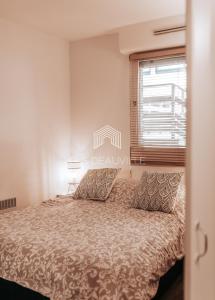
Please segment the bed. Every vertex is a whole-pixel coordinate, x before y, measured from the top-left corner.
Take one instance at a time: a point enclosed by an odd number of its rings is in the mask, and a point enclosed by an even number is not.
[[[184,208],[181,199],[177,203],[174,213],[170,214],[159,212],[152,212],[131,208],[126,204],[125,197],[120,197],[123,184],[125,190],[127,183],[122,178],[120,184],[115,187],[113,195],[105,202],[89,200],[60,199],[48,201],[37,207],[12,212],[0,215],[0,277],[42,294],[52,300],[67,300],[71,299],[82,300],[148,300],[153,298],[157,291],[160,279],[184,254]]]

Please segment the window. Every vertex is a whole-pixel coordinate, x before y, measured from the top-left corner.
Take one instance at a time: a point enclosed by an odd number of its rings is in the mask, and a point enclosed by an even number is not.
[[[166,50],[155,51],[151,52],[152,58],[150,58],[150,52],[139,54],[135,54],[131,58],[131,128],[131,163],[170,164],[183,165],[185,160],[186,135],[186,61],[184,47],[179,47]]]

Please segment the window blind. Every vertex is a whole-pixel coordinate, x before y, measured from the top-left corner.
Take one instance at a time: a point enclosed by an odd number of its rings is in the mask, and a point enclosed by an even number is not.
[[[171,57],[160,56],[159,58],[135,60],[131,62],[131,153],[131,163],[169,164],[184,165],[185,160],[186,140],[186,60],[185,55],[171,55]]]

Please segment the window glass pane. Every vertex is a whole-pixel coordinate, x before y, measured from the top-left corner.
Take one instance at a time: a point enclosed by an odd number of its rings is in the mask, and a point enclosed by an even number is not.
[[[146,147],[173,147],[177,148],[186,146],[186,75],[186,62],[185,57],[181,57],[177,58],[172,58],[143,62],[139,62],[139,104],[138,108],[139,114],[139,144],[140,144]]]

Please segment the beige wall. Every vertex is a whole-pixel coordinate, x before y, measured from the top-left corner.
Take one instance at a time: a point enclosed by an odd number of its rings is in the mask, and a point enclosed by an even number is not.
[[[185,16],[175,16],[171,17],[165,18],[155,20],[148,22],[139,23],[134,25],[127,26],[119,29],[119,47],[121,53],[127,54],[140,51],[144,51],[162,48],[183,45],[185,44],[185,31],[178,32],[155,36],[153,33],[154,30],[158,30],[177,26],[181,26],[185,25]]]
[[[138,25],[125,27],[120,29],[120,33],[93,38],[71,43],[72,107],[72,132],[73,142],[72,147],[73,159],[77,159],[85,162],[85,167],[89,167],[88,163],[90,162],[90,166],[102,166],[129,164],[129,62],[128,55],[122,54],[136,51],[167,47],[184,44],[185,40],[184,33],[176,33],[159,36],[156,40],[153,34],[152,28],[157,28],[158,25],[162,26],[183,24],[184,18],[179,16],[174,23],[172,18],[162,19],[162,22],[156,21],[144,23]],[[122,149],[119,150],[107,143],[97,150],[93,150],[93,132],[108,124],[122,132]]]
[[[141,32],[145,31],[142,25],[134,30],[133,26],[120,30],[120,34],[114,34],[93,38],[71,43],[69,52],[69,45],[66,41],[20,26],[0,20],[0,160],[0,199],[17,196],[18,206],[37,203],[41,200],[66,191],[68,179],[66,165],[67,158],[81,160],[86,168],[90,166],[105,166],[127,164],[129,160],[129,63],[128,56],[119,52],[129,53],[131,49],[135,51],[146,49],[150,45],[154,46],[149,35],[140,40]],[[118,149],[107,143],[97,150],[93,149],[93,132],[105,125],[110,125],[122,133],[122,149]],[[166,41],[167,37],[160,38],[155,47],[162,47],[169,46]],[[178,35],[173,37],[170,33],[168,38],[178,45],[182,40]],[[72,148],[70,143],[72,137]]]
[[[111,165],[120,164],[127,161],[129,157],[129,87],[129,64],[128,57],[119,53],[118,34],[113,34],[71,43],[71,54],[72,110],[72,132],[73,142],[72,147],[73,159],[79,159],[86,162],[85,166],[88,167],[87,163],[92,162],[93,166],[102,164],[107,166]],[[93,151],[93,132],[105,125],[109,125],[122,132],[122,149],[118,149],[107,143],[99,149]]]
[[[36,203],[43,199],[66,190],[66,162],[69,156],[70,150],[71,126],[69,52],[69,44],[60,39],[0,20],[0,145],[0,199],[17,196],[18,207]]]

